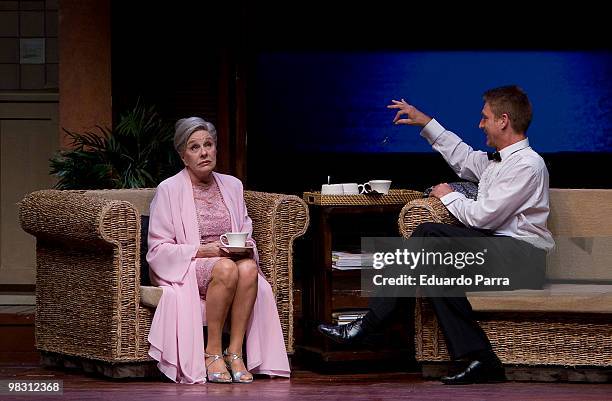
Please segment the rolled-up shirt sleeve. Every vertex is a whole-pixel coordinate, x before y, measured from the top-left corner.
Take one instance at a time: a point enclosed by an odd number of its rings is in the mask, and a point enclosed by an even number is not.
[[[441,124],[433,118],[428,124],[423,127],[421,134],[429,143],[433,149],[439,152],[459,177],[475,182],[480,180],[481,175],[488,165],[489,161],[486,152],[476,151],[464,142],[454,133],[445,129]]]

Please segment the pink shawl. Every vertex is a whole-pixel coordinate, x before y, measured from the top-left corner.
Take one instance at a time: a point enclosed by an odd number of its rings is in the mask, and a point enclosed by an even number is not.
[[[160,371],[177,383],[205,383],[204,343],[202,326],[206,324],[206,303],[200,298],[195,274],[195,257],[199,244],[199,232],[191,181],[186,168],[158,186],[150,207],[150,215],[147,260],[150,266],[152,282],[163,289],[163,294],[156,309],[148,339],[151,346],[148,354],[157,361]],[[247,368],[253,373],[289,377],[290,370],[274,296],[271,287],[260,272],[257,296],[246,333]],[[242,183],[235,177],[217,173],[212,173],[230,213],[232,231],[248,232],[252,235],[252,221],[248,215],[244,200]],[[254,258],[259,264],[257,251]]]

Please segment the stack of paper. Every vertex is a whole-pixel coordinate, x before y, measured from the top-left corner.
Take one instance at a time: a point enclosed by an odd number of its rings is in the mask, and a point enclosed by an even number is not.
[[[366,268],[372,268],[373,261],[373,254],[369,253],[357,253],[336,251],[332,251],[332,268],[340,270],[348,270]]]
[[[351,322],[364,316],[369,310],[350,310],[337,312],[332,313],[332,320],[334,324],[341,325],[347,324]]]

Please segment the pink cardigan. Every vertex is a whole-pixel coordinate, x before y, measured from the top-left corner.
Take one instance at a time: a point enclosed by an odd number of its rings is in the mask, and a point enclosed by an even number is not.
[[[191,182],[188,172],[184,169],[176,175],[165,180],[158,187],[150,207],[150,215],[147,260],[150,266],[152,282],[163,289],[163,294],[156,309],[148,339],[151,346],[148,354],[157,361],[160,371],[176,382],[192,384],[205,382],[206,375],[202,326],[206,324],[206,302],[200,299],[195,272],[195,257],[199,244],[199,232]],[[246,333],[247,368],[253,373],[289,377],[290,370],[275,299],[270,285],[259,271],[258,293]],[[241,181],[232,176],[217,173],[213,174],[230,214],[232,231],[248,231],[252,235],[252,222],[247,213]],[[259,265],[257,250],[254,258]]]

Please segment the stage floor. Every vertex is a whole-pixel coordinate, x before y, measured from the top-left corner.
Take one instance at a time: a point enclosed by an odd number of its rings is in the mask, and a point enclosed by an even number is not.
[[[451,400],[455,401],[484,399],[505,401],[514,400],[612,400],[612,387],[608,384],[590,384],[511,382],[496,384],[457,386],[446,386],[436,381],[422,380],[420,373],[321,374],[305,370],[295,370],[291,379],[271,379],[258,376],[252,384],[224,384],[180,385],[160,381],[126,380],[111,380],[66,370],[50,370],[36,366],[0,364],[0,380],[63,380],[63,395],[46,397],[17,395],[0,395],[1,400],[48,399],[77,400],[121,400],[140,401],[165,400],[178,397],[182,400],[237,400],[254,399],[299,401],[304,400],[324,401],[329,400]]]

